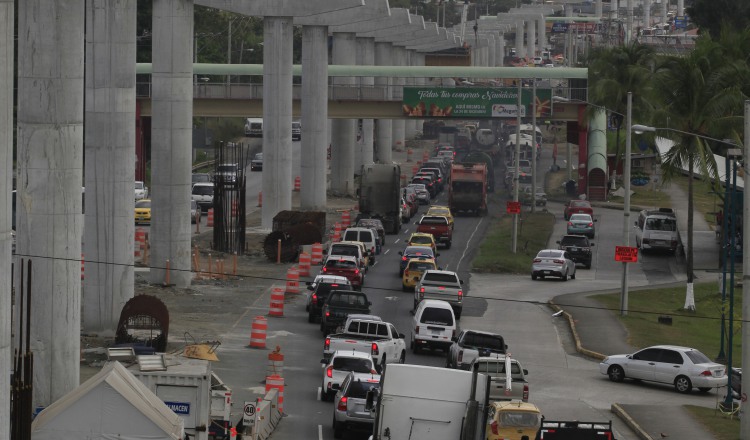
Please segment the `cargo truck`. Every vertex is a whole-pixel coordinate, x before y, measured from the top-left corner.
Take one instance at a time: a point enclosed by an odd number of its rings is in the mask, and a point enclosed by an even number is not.
[[[453,212],[461,211],[466,212],[472,212],[478,215],[483,215],[487,213],[487,181],[488,175],[486,163],[462,163],[452,165],[450,177],[449,206]]]
[[[401,227],[401,218],[400,213],[401,203],[400,180],[401,170],[398,164],[372,164],[362,166],[360,175],[359,200],[359,208],[360,214],[357,219],[364,218],[371,218],[380,219],[388,233],[397,234]]]

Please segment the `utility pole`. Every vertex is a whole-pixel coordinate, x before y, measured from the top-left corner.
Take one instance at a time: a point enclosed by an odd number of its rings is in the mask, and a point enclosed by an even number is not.
[[[532,78],[532,153],[532,183],[531,206],[531,212],[534,214],[536,205],[536,195],[537,185],[536,181],[537,177],[537,149],[536,126],[536,113],[537,109],[536,104],[536,78]]]
[[[517,104],[516,131],[516,138],[514,156],[514,171],[513,175],[514,193],[514,202],[519,202],[519,178],[520,170],[519,166],[520,146],[521,109],[522,102],[521,98],[522,86],[522,82],[521,78],[518,78]],[[519,218],[519,214],[513,214],[512,245],[512,253],[516,253],[517,249]]]

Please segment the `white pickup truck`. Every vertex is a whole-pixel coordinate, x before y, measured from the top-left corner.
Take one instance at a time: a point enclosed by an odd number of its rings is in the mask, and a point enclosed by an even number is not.
[[[404,363],[406,354],[405,336],[397,331],[394,325],[390,323],[371,319],[351,319],[342,333],[333,334],[326,337],[323,350],[324,359],[328,359],[336,350],[357,351],[371,354],[374,361],[380,370],[385,363]]]
[[[474,371],[475,365],[478,373],[489,375],[491,381],[489,397],[491,401],[520,400],[528,403],[529,393],[529,385],[526,379],[528,371],[522,367],[518,360],[514,359],[509,356],[497,354],[499,355],[481,356],[474,359],[469,367],[469,371]],[[507,370],[511,372],[510,376],[506,375]]]

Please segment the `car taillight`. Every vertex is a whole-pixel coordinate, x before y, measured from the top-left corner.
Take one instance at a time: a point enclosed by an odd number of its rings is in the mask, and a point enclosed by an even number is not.
[[[347,402],[348,398],[345,396],[340,398],[337,409],[340,411],[346,411],[347,409]]]
[[[405,256],[403,256],[402,259],[402,261],[407,261],[407,257]]]
[[[525,384],[523,390],[523,399],[524,401],[528,401],[529,393],[529,388],[527,384]]]
[[[422,287],[420,289],[420,294],[424,294],[425,293],[425,289],[426,288]]]
[[[700,376],[705,376],[710,377],[712,376],[712,372],[708,370],[705,370],[700,373]]]
[[[324,350],[329,350],[330,348],[330,338],[327,337],[325,340],[324,345]]]
[[[457,363],[460,364],[462,363],[463,351],[464,350],[459,350],[457,358]]]
[[[497,421],[493,421],[490,425],[491,429],[493,435],[499,435],[498,426]]]
[[[558,264],[564,264],[564,260],[556,259],[552,261],[555,263]]]
[[[325,314],[326,317],[330,317],[330,311],[326,311]]]
[[[533,261],[534,263],[538,263],[542,261],[540,258],[535,258]]]
[[[569,226],[573,226],[573,223],[569,221],[567,224]]]
[[[328,378],[332,378],[332,372],[333,368],[334,367],[330,366],[326,369],[326,375]]]
[[[590,227],[593,227],[593,223],[590,223],[586,226]]]
[[[323,267],[322,270],[323,273],[326,273],[327,272],[327,268],[325,267]]]
[[[313,293],[312,297],[312,301],[317,301],[318,297],[317,298],[317,294]]]
[[[354,272],[355,275],[358,275],[359,273],[359,269],[355,269]]]
[[[415,334],[419,334],[419,326],[417,326],[419,325],[415,326]]]
[[[463,293],[462,290],[459,290],[458,293],[458,297],[461,298],[462,298]]]
[[[371,353],[373,356],[377,356],[379,353],[379,349],[377,343],[372,343],[371,346]]]

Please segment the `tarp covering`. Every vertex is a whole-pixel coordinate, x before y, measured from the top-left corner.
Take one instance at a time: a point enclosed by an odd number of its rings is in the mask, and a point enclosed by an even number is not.
[[[183,419],[173,412],[153,393],[118,362],[110,362],[99,373],[43,410],[32,423],[32,440],[180,440],[184,438]]]
[[[717,173],[722,186],[726,183],[726,157],[714,154],[713,157],[717,167]],[[672,147],[675,143],[670,139],[656,136],[655,141],[659,154],[663,157]],[[742,169],[738,169],[737,184],[737,188],[744,189],[744,180],[741,175]],[[694,174],[698,175],[702,174],[701,169],[694,169]],[[682,170],[684,174],[687,174],[687,165]],[[740,146],[739,148],[744,148]]]

